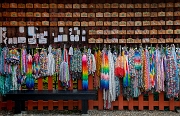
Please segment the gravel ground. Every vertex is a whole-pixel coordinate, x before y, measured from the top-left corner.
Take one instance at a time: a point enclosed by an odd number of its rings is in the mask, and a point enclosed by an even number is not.
[[[94,110],[88,111],[88,114],[81,115],[80,112],[61,111],[56,110],[50,111],[46,110],[40,111],[35,110],[31,111],[23,112],[20,114],[16,114],[14,115],[12,111],[0,111],[0,116],[180,116],[180,113],[178,113],[170,111],[147,111],[149,110],[141,111],[115,111],[101,110],[103,111]]]

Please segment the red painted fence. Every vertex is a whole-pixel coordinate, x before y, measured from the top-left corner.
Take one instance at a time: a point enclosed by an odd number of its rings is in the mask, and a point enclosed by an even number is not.
[[[125,99],[124,99],[122,95],[119,96],[117,100],[112,103],[112,106],[110,110],[113,110],[115,106],[117,110],[124,110],[125,106],[126,107],[130,110],[134,110],[135,107],[138,107],[138,110],[143,110],[148,107],[149,110],[154,110],[155,105],[156,106],[160,108],[158,109],[163,111],[165,106],[169,107],[170,110],[174,110],[175,106],[180,107],[180,101],[174,101],[174,99],[170,99],[167,101],[164,100],[164,94],[162,91],[159,95],[159,100],[157,101],[154,100],[154,96],[151,92],[150,94],[149,92],[148,99],[144,99],[143,95],[141,95],[137,98],[139,99],[131,99],[128,101]],[[40,100],[36,101],[28,100],[26,103],[27,110],[33,110],[33,107],[37,107],[39,111],[44,109],[44,107],[48,107],[48,110],[53,110],[53,107],[58,107],[58,110],[63,110],[64,106],[68,106],[68,110],[73,110],[74,107],[78,107],[79,110],[83,109],[82,108],[81,104],[81,100],[76,101],[70,100],[66,101],[60,100],[56,101],[50,100],[46,101]],[[98,107],[98,110],[103,110],[103,95],[101,90],[98,90],[98,93],[97,100],[89,100],[89,110],[93,110],[96,107]],[[14,106],[14,102],[10,100],[6,102],[1,102],[0,100],[0,108],[1,110],[5,108],[7,108],[7,110],[12,110]],[[52,77],[48,77],[48,90],[53,90],[53,79]],[[40,78],[38,80],[38,90],[43,90],[43,80],[44,79]],[[93,77],[91,76],[89,76],[89,89],[92,90],[93,88]],[[82,81],[80,80],[78,80],[78,90],[81,90],[82,88]],[[60,82],[58,82],[58,88],[59,90],[63,89],[60,87]],[[71,90],[73,89],[73,85],[72,87],[68,89]]]

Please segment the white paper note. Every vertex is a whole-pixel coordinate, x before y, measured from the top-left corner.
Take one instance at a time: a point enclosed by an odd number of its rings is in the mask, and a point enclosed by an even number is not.
[[[75,39],[74,35],[71,35],[70,37],[70,41],[74,41]]]
[[[18,37],[18,43],[26,43],[26,37]]]
[[[55,43],[58,42],[58,37],[54,37],[54,41]]]
[[[63,37],[63,41],[66,41],[64,42],[68,41],[68,39],[67,35],[64,34]]]
[[[19,27],[19,31],[20,33],[24,33],[24,27]]]
[[[80,35],[80,30],[77,30],[77,35]]]
[[[58,42],[62,42],[63,40],[63,39],[62,35],[58,35],[58,39],[57,40]]]
[[[18,43],[17,40],[18,42],[17,37],[13,37],[13,44],[17,44]]]
[[[28,44],[36,44],[36,39],[34,38],[28,38]]]
[[[47,44],[47,38],[42,38],[40,39],[39,40],[39,44]]]
[[[2,43],[2,27],[0,27],[0,43]]]
[[[44,34],[42,33],[40,33],[40,35],[39,39],[44,38]]]
[[[44,31],[44,36],[48,36],[48,32],[46,31]]]
[[[53,38],[55,34],[53,32],[52,34]]]
[[[40,34],[38,32],[36,35],[36,38],[40,38]]]
[[[12,44],[12,38],[8,38],[8,44]]]
[[[78,30],[78,27],[74,27],[74,30]]]
[[[79,35],[75,35],[75,41],[79,41]]]
[[[2,27],[2,30],[5,31],[8,29],[6,27]]]
[[[86,41],[86,37],[84,36],[82,36],[82,41]]]
[[[35,34],[35,30],[34,27],[28,27],[28,36],[33,36]]]
[[[59,27],[59,32],[63,32],[63,30],[64,32],[63,27]]]

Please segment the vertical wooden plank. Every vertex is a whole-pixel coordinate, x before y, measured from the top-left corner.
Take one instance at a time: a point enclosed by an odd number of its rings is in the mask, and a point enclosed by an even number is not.
[[[154,110],[154,105],[153,104],[154,100],[153,95],[152,93],[149,93],[149,110]]]
[[[78,90],[82,90],[82,80],[80,79],[76,80],[78,81]],[[78,110],[81,110],[82,108],[82,101],[80,100],[78,100]]]
[[[169,99],[169,107],[172,112],[174,109],[174,98],[170,98],[172,99]]]
[[[103,94],[102,90],[98,89],[98,99],[99,107],[98,105],[99,110],[103,110]]]
[[[43,110],[43,100],[38,100],[38,110]]]
[[[93,90],[93,75],[89,75],[88,80],[88,90]],[[88,108],[89,110],[93,110],[93,100],[88,100],[88,103],[89,107]]]
[[[58,110],[63,110],[63,100],[58,100]]]
[[[38,90],[43,90],[43,79],[42,78],[38,78]]]
[[[73,110],[73,100],[68,100],[68,110]],[[70,83],[71,85],[68,90],[73,90],[73,79],[71,77]]]
[[[71,77],[70,81],[70,85],[72,85],[67,89],[69,90],[73,90],[73,79]]]
[[[41,77],[39,78],[38,79],[38,90],[43,90],[43,78]],[[43,100],[38,100],[38,110],[43,110]],[[29,101],[28,100],[27,104],[28,102],[27,107],[29,107]]]
[[[133,110],[133,98],[130,98],[129,103],[128,101],[129,105],[128,103],[128,108],[129,110]]]
[[[33,100],[28,100],[28,110],[33,110]]]
[[[53,110],[53,100],[48,100],[48,110]]]
[[[53,78],[54,77],[50,76],[48,78],[48,90],[53,90]]]
[[[121,95],[119,95],[118,100],[118,110],[123,110],[123,96]]]
[[[7,100],[7,110],[12,110],[13,105],[12,100]]]
[[[160,92],[162,93],[159,93],[159,110],[164,110],[164,92]]]
[[[143,99],[143,95],[140,95],[138,98],[138,104],[139,102],[138,106],[139,110],[143,110],[144,106],[143,105],[144,100]]]

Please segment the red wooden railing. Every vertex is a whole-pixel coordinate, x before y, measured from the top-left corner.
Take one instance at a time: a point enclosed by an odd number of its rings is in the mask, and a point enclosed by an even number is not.
[[[115,107],[119,110],[124,110],[124,107],[128,107],[128,110],[134,110],[134,107],[138,107],[138,110],[144,110],[144,107],[148,107],[149,110],[154,110],[155,105],[156,106],[160,108],[158,109],[163,111],[165,106],[169,107],[169,110],[174,110],[176,105],[176,107],[180,107],[180,101],[174,101],[174,99],[170,99],[167,101],[164,100],[164,93],[162,92],[160,93],[159,94],[159,100],[157,101],[154,100],[154,95],[151,93],[148,94],[148,99],[144,99],[143,95],[141,95],[137,98],[139,99],[131,99],[128,101],[125,99],[124,99],[122,95],[119,96],[117,100],[112,103],[112,106],[110,110],[114,110],[114,106]],[[55,106],[58,107],[58,110],[63,110],[64,106],[68,106],[68,110],[73,110],[74,107],[78,107],[78,110],[81,110],[82,108],[81,104],[81,100],[76,101],[70,100],[66,101],[60,100],[56,101],[50,100],[47,101],[39,100],[38,101],[28,100],[26,103],[27,110],[33,110],[33,107],[37,107],[39,111],[45,109],[42,107],[48,107],[48,110],[53,110],[54,105]],[[98,93],[97,100],[89,100],[89,110],[93,110],[95,108],[93,107],[98,107],[98,110],[103,110],[103,95],[101,90],[99,88]],[[12,110],[14,106],[14,102],[10,100],[4,102],[0,101],[0,110],[1,110],[5,108],[8,110]],[[52,90],[53,88],[53,79],[52,77],[48,77],[48,90]],[[40,78],[38,80],[38,90],[43,90],[43,80],[44,79]],[[91,76],[89,76],[89,90],[92,90],[93,88],[93,77]],[[77,85],[78,90],[81,90],[82,88],[82,81],[80,80],[78,80],[78,87]],[[58,89],[61,90],[63,90],[62,89],[60,85],[60,80],[58,83]],[[71,90],[73,89],[73,86],[72,86],[68,89]],[[73,84],[72,80],[71,81]]]

